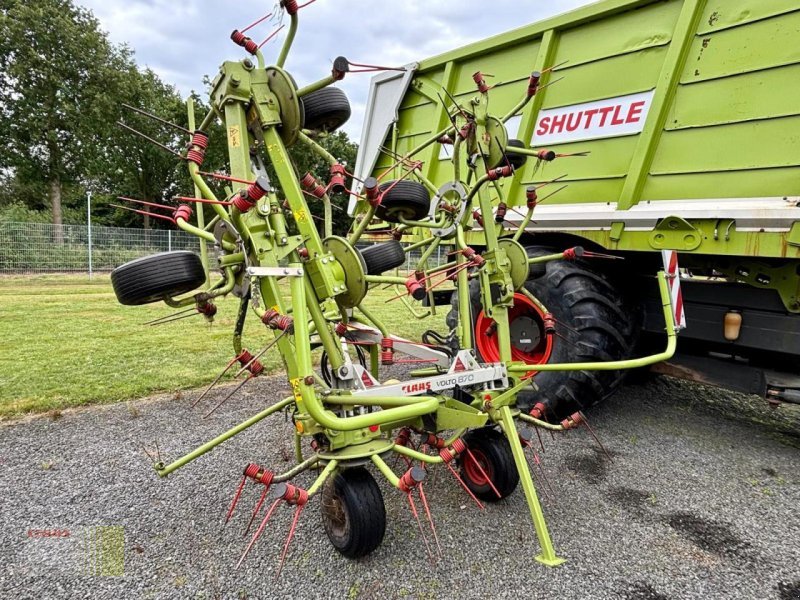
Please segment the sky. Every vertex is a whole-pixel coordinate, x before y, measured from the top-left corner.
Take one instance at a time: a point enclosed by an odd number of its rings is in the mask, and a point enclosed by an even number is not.
[[[333,59],[341,55],[354,62],[398,66],[422,59],[588,4],[588,0],[386,0],[317,0],[300,11],[300,27],[286,66],[301,86],[329,75]],[[193,90],[204,93],[203,75],[214,76],[221,61],[243,58],[247,54],[232,43],[229,37],[232,30],[242,28],[276,8],[272,2],[228,2],[209,0],[76,0],[79,4],[91,10],[114,42],[127,44],[134,50],[137,63],[152,68],[165,82],[175,85],[184,97]],[[351,74],[338,84],[350,98],[353,115],[344,128],[353,140],[358,141],[363,122],[364,109],[369,87],[370,74]],[[268,65],[277,57],[286,28],[263,48]],[[259,42],[266,38],[277,24],[265,22],[246,33]]]

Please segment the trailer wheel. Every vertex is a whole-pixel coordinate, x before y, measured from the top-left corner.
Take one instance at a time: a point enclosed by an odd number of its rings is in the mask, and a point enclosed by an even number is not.
[[[347,122],[351,115],[351,109],[349,101],[343,90],[332,87],[327,87],[308,94],[301,99],[301,104],[305,112],[303,128],[307,129],[328,132],[333,132]]]
[[[541,311],[522,294],[515,294],[515,304],[509,313],[512,342],[512,358],[531,364],[605,361],[628,359],[632,354],[637,341],[639,312],[626,305],[622,295],[604,275],[591,269],[585,262],[559,260],[540,265],[525,284],[526,288],[544,303],[556,320],[558,336],[545,336]],[[556,421],[609,397],[621,384],[625,371],[559,371],[537,372],[533,368],[531,374],[538,390],[523,391],[518,395],[517,406],[528,413],[538,401],[545,405],[547,420]],[[473,282],[470,287],[473,329],[473,339],[479,355],[486,362],[499,361],[499,349],[496,336],[491,335],[493,321],[483,313],[478,282]],[[453,330],[458,322],[458,301],[455,292],[451,301],[452,308],[447,317],[447,325]],[[528,254],[534,256],[554,253],[553,249],[534,246],[527,248]]]
[[[118,301],[124,305],[140,305],[160,301],[166,296],[176,296],[196,289],[206,281],[206,275],[200,258],[190,251],[174,251],[156,254],[133,260],[114,269],[111,274],[112,285]]]
[[[386,513],[381,491],[371,474],[364,467],[356,467],[342,470],[324,486],[322,496],[322,509],[323,525],[329,539],[338,552],[349,558],[358,558],[373,552],[381,543],[385,534],[386,522]]]
[[[359,251],[366,265],[366,273],[369,275],[379,275],[385,272],[396,268],[404,264],[407,258],[400,242],[395,240],[369,246]]]
[[[381,203],[376,210],[376,216],[388,222],[398,223],[401,217],[405,219],[416,220],[424,218],[430,210],[431,199],[427,188],[418,182],[406,180],[390,181],[383,184],[379,188],[381,192],[385,192],[381,199]]]
[[[489,427],[470,431],[462,438],[469,448],[469,454],[465,452],[460,457],[461,475],[466,485],[479,499],[490,502],[495,502],[508,496],[516,489],[519,481],[519,476],[510,446],[505,436],[494,428]],[[495,492],[492,486],[499,492],[500,498]]]

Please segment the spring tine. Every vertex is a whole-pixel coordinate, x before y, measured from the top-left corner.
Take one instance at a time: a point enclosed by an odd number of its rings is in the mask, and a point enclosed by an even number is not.
[[[150,326],[156,326],[165,324],[170,323],[175,321],[200,315],[201,313],[195,311],[191,313],[186,312],[176,313],[177,314],[172,316],[175,318],[163,318],[157,322],[149,323]]]
[[[153,441],[156,447],[156,455],[158,459],[158,462],[161,463],[163,462],[161,457],[159,445],[157,439]]]
[[[538,204],[540,204],[551,197],[567,188],[568,186],[569,185],[565,185],[561,187],[552,192],[546,196],[540,199],[539,198]]]
[[[267,346],[260,351],[245,365],[234,375],[234,378],[237,378],[244,372],[257,360],[262,356],[282,338],[286,333],[284,329],[280,334],[275,337]]]
[[[131,127],[121,121],[118,121],[117,124],[128,131],[152,143],[158,147],[174,155],[179,158],[183,159],[183,156],[178,152],[161,143]]]
[[[257,515],[260,511],[262,505],[266,498],[269,487],[265,485],[265,488],[262,493],[258,501],[255,506],[249,522],[243,535],[244,537],[248,534],[254,520]]]
[[[124,196],[117,196],[117,199],[120,200],[139,204],[156,208],[160,208],[168,210],[174,210],[176,207],[141,200],[128,197]]]
[[[280,25],[277,29],[270,34],[264,41],[259,44],[258,48],[259,50],[278,34],[285,26],[286,25]]]
[[[484,478],[498,498],[499,499],[503,499],[500,493],[495,486],[471,451],[467,448],[466,453],[470,460],[472,460],[475,465],[478,469],[482,477]]]
[[[543,441],[538,427],[536,427],[532,429],[534,429],[537,435],[537,436],[540,446],[542,453],[546,452],[543,445]]]
[[[533,455],[535,464],[537,465],[539,469],[543,479],[550,490],[554,495],[555,493],[551,485],[538,454],[533,449],[532,451]]]
[[[529,456],[526,456],[526,461],[528,464],[529,469],[532,475],[538,482],[539,480],[539,475],[537,475],[536,470],[532,464],[531,465],[531,460]],[[553,498],[548,490],[546,486],[542,485],[541,488],[544,493],[548,499],[552,501]]]
[[[417,509],[412,496],[412,491],[408,491],[406,495],[411,511],[417,523],[422,538],[425,544],[426,550],[431,562],[435,562],[435,558],[432,551],[426,535],[421,523]]]
[[[193,197],[177,196],[173,196],[172,199],[175,200],[187,202],[193,202],[207,204],[214,204],[224,206],[229,206],[234,205],[232,201],[211,200],[203,198]]]
[[[108,204],[110,206],[131,212],[156,218],[168,221],[174,224],[175,222],[173,218],[167,216],[123,206],[112,204]]]
[[[238,502],[242,492],[247,480],[247,476],[245,475],[238,486],[233,498],[232,502],[227,512],[224,524],[225,526],[229,521]]]
[[[194,402],[191,406],[193,408],[200,402],[221,379],[225,374],[238,360],[238,355],[229,362],[223,370],[198,398]]]
[[[283,550],[280,560],[278,569],[275,576],[275,580],[277,580],[281,572],[288,550],[290,543],[294,536],[299,518],[303,510],[305,505],[299,504],[296,507],[292,522],[290,528]]]
[[[195,307],[191,307],[184,310],[168,315],[143,323],[143,325],[150,325],[155,324],[161,321],[167,321],[176,316],[196,311]]]
[[[251,539],[242,555],[234,568],[236,571],[248,554],[254,544],[260,536],[268,521],[278,506],[284,499],[279,498],[273,502],[259,527]]]
[[[124,103],[122,103],[121,106],[127,109],[156,121],[174,128],[180,131],[191,135],[192,133],[190,130],[179,125],[157,116],[142,109],[140,109]]]
[[[481,510],[484,510],[484,505],[480,501],[468,487],[463,480],[449,463],[445,463],[448,468],[458,481],[464,489],[476,503]]]
[[[427,500],[423,489],[423,485],[421,482],[418,487],[421,501],[423,505],[426,515],[436,543],[439,558],[443,555],[437,532]]]
[[[209,172],[199,171],[200,175],[222,180],[227,181],[249,185],[255,183],[253,181],[242,179],[237,178],[219,173],[213,172]]]
[[[565,174],[545,182],[537,186],[535,186],[535,189],[538,190],[552,184],[560,181],[569,176],[568,174]]]
[[[469,121],[469,117],[460,106],[455,98],[447,89],[443,87],[442,89],[456,108],[457,108],[462,117]]]
[[[241,30],[240,29],[241,33],[245,33],[252,28],[273,16],[273,12],[269,12],[266,16],[262,17]]]
[[[584,251],[583,256],[591,258],[598,258],[614,260],[624,260],[624,257],[607,254],[601,253],[597,253],[590,251]]]
[[[547,84],[541,85],[537,88],[537,93],[543,89],[544,89],[559,82],[565,78],[563,76],[559,78],[552,81],[549,81]]]
[[[590,425],[584,413],[582,411],[579,413],[583,421],[583,423],[595,441],[609,460],[611,462],[613,462],[613,459],[609,452],[606,449]]]
[[[203,420],[207,418],[217,410],[244,386],[248,382],[256,376],[251,375],[250,376],[237,385],[235,389],[231,392],[216,405],[203,416]]]

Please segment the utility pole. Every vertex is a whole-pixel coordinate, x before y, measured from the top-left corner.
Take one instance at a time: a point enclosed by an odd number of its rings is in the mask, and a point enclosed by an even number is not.
[[[88,248],[88,263],[89,279],[91,280],[93,276],[92,257],[92,240],[91,217],[91,205],[92,193],[90,190],[87,194],[87,226]]]

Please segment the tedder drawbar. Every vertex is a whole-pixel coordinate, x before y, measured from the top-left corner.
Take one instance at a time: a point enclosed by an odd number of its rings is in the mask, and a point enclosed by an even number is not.
[[[360,557],[377,549],[385,533],[386,515],[381,493],[368,466],[406,497],[432,559],[441,551],[423,485],[428,470],[442,464],[478,506],[509,496],[521,482],[540,546],[536,560],[552,567],[563,562],[554,549],[531,476],[526,450],[539,462],[532,440],[537,430],[564,431],[587,423],[582,412],[554,420],[541,405],[521,407],[516,403],[518,392],[535,384],[535,373],[548,370],[614,370],[638,367],[666,359],[674,353],[677,332],[670,299],[678,280],[662,271],[657,274],[665,321],[666,349],[657,355],[623,361],[528,365],[510,339],[509,318],[519,294],[546,314],[545,336],[528,344],[549,344],[571,326],[557,321],[523,283],[546,262],[616,258],[574,248],[530,259],[522,245],[504,229],[502,194],[497,182],[512,175],[526,159],[549,162],[562,157],[549,150],[511,143],[504,123],[519,113],[536,94],[546,73],[533,72],[513,110],[500,116],[490,112],[491,88],[481,73],[474,73],[475,96],[461,102],[443,92],[449,122],[379,176],[358,181],[314,139],[340,126],[349,117],[350,107],[340,89],[329,87],[348,73],[380,68],[336,58],[330,76],[301,88],[283,67],[299,22],[297,0],[281,0],[278,17],[290,16],[289,30],[274,66],[267,66],[259,45],[245,33],[264,19],[230,37],[253,57],[223,63],[212,85],[210,111],[195,129],[191,100],[187,150],[181,153],[195,186],[194,195],[175,205],[148,203],[158,216],[214,245],[221,279],[204,291],[178,298],[206,284],[208,255],[181,251],[162,253],[129,262],[111,273],[117,299],[128,306],[160,301],[185,310],[160,322],[198,313],[211,320],[217,310],[213,300],[230,293],[241,300],[232,341],[235,355],[217,381],[235,365],[246,379],[222,400],[265,370],[259,358],[270,350],[280,352],[293,393],[172,463],[154,465],[160,477],[168,475],[270,415],[289,410],[295,427],[296,466],[282,473],[248,463],[224,519],[231,519],[245,486],[261,491],[255,509],[246,516],[255,530],[238,564],[245,558],[281,504],[292,506],[294,515],[281,558],[281,567],[302,511],[319,494],[325,531],[334,547],[346,557]],[[446,281],[454,283],[461,311],[449,340],[432,332],[420,344],[394,336],[363,302],[376,286],[394,286],[411,309]],[[438,189],[420,173],[418,154],[436,144],[450,146],[456,177]],[[333,236],[329,193],[350,189],[362,207],[347,237]],[[475,352],[468,289],[477,282],[487,329],[480,334],[497,338],[498,357],[488,361]],[[227,136],[230,173],[206,173],[202,169],[213,121],[222,120]],[[330,180],[325,184],[298,172],[287,149],[296,144],[307,146],[330,164]],[[255,355],[242,346],[243,323],[250,311],[262,322],[271,340]],[[374,217],[396,224],[394,238],[359,251],[356,244]],[[420,363],[409,381],[381,380],[380,365]],[[384,274],[404,264],[410,251],[421,249],[421,257],[408,278]],[[304,196],[319,197],[325,208],[321,235]],[[429,268],[429,258],[441,244],[448,250],[448,263]],[[230,186],[223,200],[208,185],[208,178],[223,178]],[[480,253],[464,242],[467,230],[484,236]],[[420,242],[402,243],[410,227],[429,232]],[[317,475],[306,490],[291,481],[307,470]],[[532,219],[539,191],[531,187],[526,220]],[[211,204],[216,216],[204,224],[202,204]],[[390,464],[392,456],[403,460],[406,470],[398,474]],[[371,363],[352,359],[348,348],[354,348]],[[319,370],[315,370],[314,351],[322,350]],[[429,541],[421,520],[427,520],[433,538]],[[198,224],[191,224],[195,204]]]

